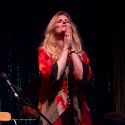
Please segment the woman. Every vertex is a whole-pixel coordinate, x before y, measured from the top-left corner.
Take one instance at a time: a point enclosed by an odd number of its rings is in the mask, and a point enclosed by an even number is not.
[[[43,113],[50,122],[55,125],[91,125],[91,122],[90,111],[88,107],[84,92],[85,86],[91,78],[92,74],[92,72],[90,66],[90,62],[88,57],[84,50],[82,50],[81,40],[78,33],[77,29],[75,25],[72,21],[68,13],[63,11],[59,11],[53,16],[48,25],[45,32],[45,38],[38,49],[38,61],[39,69],[41,76],[41,85],[39,99],[39,105],[38,107],[42,114]],[[43,123],[43,125],[47,125],[49,124],[45,121],[47,120],[42,119]]]

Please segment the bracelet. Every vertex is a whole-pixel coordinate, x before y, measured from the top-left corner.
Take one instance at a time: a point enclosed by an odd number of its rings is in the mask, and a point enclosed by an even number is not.
[[[70,54],[75,53],[77,54],[77,51],[73,50],[74,51],[70,51]]]

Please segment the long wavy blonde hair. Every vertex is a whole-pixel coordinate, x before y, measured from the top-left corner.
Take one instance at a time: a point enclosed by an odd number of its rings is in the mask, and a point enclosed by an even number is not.
[[[49,55],[51,56],[54,62],[56,62],[59,58],[61,54],[63,49],[63,44],[62,46],[55,37],[55,35],[54,30],[56,21],[58,17],[58,16],[63,15],[64,15],[69,19],[71,26],[72,31],[73,41],[74,46],[77,51],[80,57],[81,53],[82,46],[81,41],[81,39],[76,26],[73,22],[71,18],[67,12],[63,11],[58,11],[52,18],[49,23],[45,31],[44,35],[45,39],[44,40],[41,44],[40,46],[44,46],[44,47]]]

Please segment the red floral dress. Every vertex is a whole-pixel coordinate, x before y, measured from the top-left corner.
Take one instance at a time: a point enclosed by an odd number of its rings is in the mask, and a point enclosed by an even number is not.
[[[46,105],[46,100],[52,100],[48,98],[55,98],[50,102],[54,102],[56,111],[56,114],[58,114],[52,122],[55,125],[63,125],[63,122],[60,117],[70,106],[71,104],[69,94],[69,85],[68,85],[70,81],[68,81],[66,73],[66,69],[62,80],[57,82],[56,79],[57,72],[58,68],[57,64],[54,64],[51,57],[48,55],[43,47],[40,47],[38,51],[38,59],[39,69],[42,79],[40,97],[40,104],[42,104],[41,108],[40,107],[41,113],[45,106],[43,106],[44,105]],[[77,101],[81,101],[81,106],[80,111],[78,111],[81,117],[79,118],[80,120],[79,124],[76,123],[75,125],[90,125],[92,124],[91,121],[90,111],[88,106],[86,100],[84,100],[84,96],[81,90],[80,91],[80,87],[75,87],[74,85],[74,89],[72,86],[73,89],[71,89],[72,93],[78,93],[77,94],[79,95],[75,96],[77,95],[74,94],[74,97],[72,97],[75,101],[76,97],[79,96],[79,100]],[[88,65],[87,72],[87,79],[86,81],[90,80],[92,74],[89,63],[90,63],[89,59],[83,50],[81,61],[85,64],[84,65]],[[54,112],[53,114],[49,113],[51,114],[51,116],[47,115],[49,120],[52,121],[49,118],[55,115]],[[58,87],[58,91],[53,88],[54,84],[57,84],[54,86]],[[74,108],[78,108],[77,104]],[[52,109],[53,110],[55,108],[51,109],[50,108],[50,113]],[[49,109],[46,109],[46,113],[48,111]],[[49,106],[49,108],[51,107],[51,103]],[[45,124],[42,125],[47,125],[46,121]],[[50,93],[52,94],[47,94]],[[54,68],[55,67],[57,68]]]

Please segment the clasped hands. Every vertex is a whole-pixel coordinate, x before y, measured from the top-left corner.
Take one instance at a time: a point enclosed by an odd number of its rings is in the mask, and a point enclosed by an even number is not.
[[[75,50],[75,46],[74,48],[73,44],[72,31],[70,27],[67,27],[65,31],[64,38],[64,49],[68,49],[70,51],[74,51]]]

